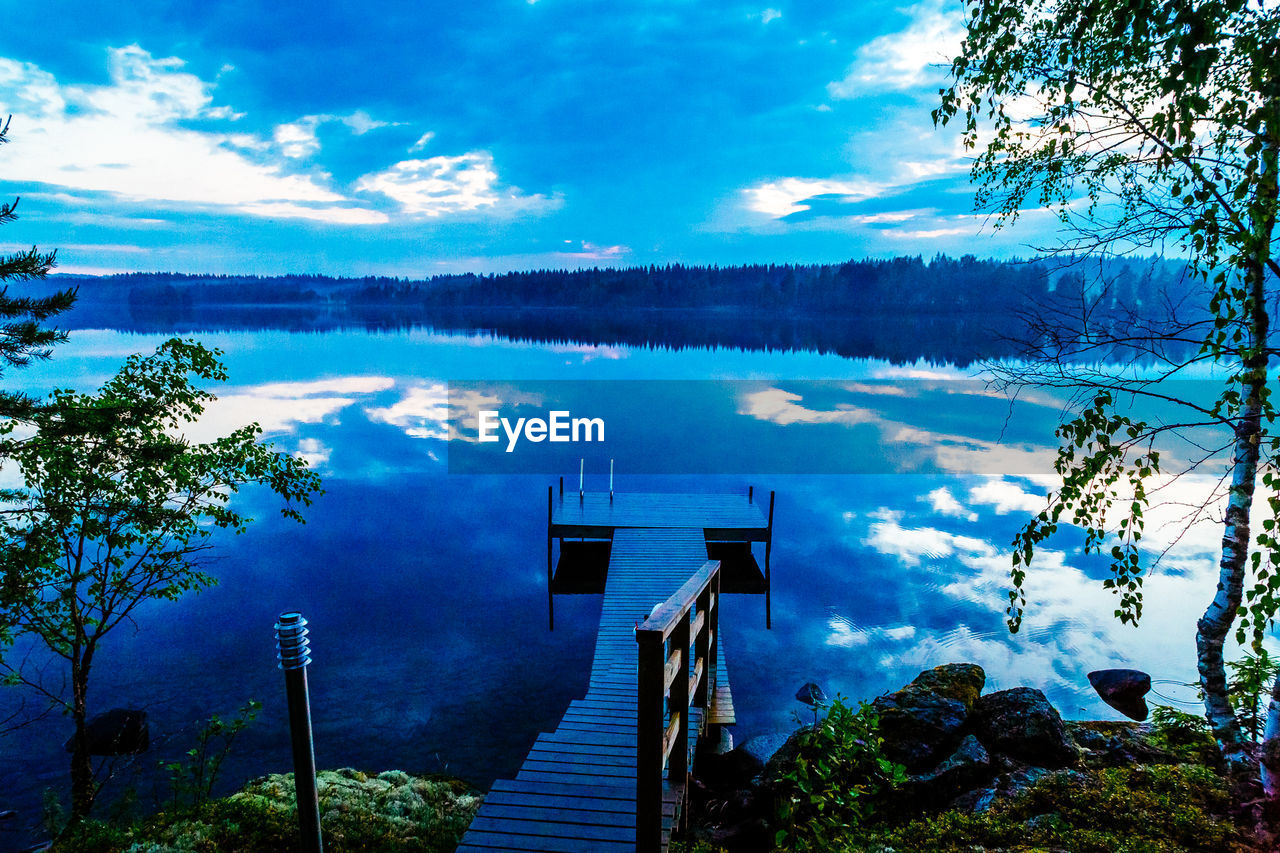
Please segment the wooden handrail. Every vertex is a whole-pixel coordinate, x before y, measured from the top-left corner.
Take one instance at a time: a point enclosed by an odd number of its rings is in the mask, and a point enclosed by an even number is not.
[[[711,578],[719,572],[720,566],[719,561],[707,561],[683,586],[666,601],[654,608],[641,626],[640,630],[661,632],[664,639],[669,637],[676,624],[682,615],[686,615],[699,593],[708,585]]]
[[[714,699],[720,570],[720,561],[708,561],[670,599],[656,606],[635,632],[638,646],[636,853],[648,853],[661,849],[662,823],[662,785],[664,773],[672,786],[683,788],[688,779],[690,707],[707,708]]]

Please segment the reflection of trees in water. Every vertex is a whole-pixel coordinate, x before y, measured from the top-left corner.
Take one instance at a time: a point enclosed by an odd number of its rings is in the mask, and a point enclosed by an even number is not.
[[[309,306],[136,306],[82,308],[68,318],[70,328],[110,328],[139,333],[195,333],[224,330],[317,332],[344,329],[389,330],[428,328],[441,332],[475,334],[545,344],[586,344],[678,349],[719,347],[763,351],[812,351],[852,357],[876,357],[897,363],[924,360],[965,365],[979,359],[1014,354],[1011,347],[993,336],[989,318],[978,315],[911,315],[844,317],[772,317],[740,311],[626,309],[605,315],[569,309],[411,309],[365,305]]]

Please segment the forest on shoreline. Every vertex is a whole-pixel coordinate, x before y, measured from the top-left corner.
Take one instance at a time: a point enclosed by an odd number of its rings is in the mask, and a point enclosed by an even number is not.
[[[143,332],[191,332],[218,329],[282,329],[309,331],[343,328],[389,329],[419,327],[540,342],[668,347],[727,347],[772,351],[805,350],[902,362],[924,359],[958,364],[1018,354],[1032,315],[1074,311],[1086,302],[1095,305],[1095,318],[1125,324],[1137,313],[1155,321],[1176,306],[1195,303],[1197,283],[1180,263],[1153,259],[1073,259],[999,260],[937,255],[847,261],[841,264],[709,266],[685,265],[440,275],[429,278],[215,275],[154,272],[66,278],[80,287],[80,301],[66,319],[72,328],[107,327]]]

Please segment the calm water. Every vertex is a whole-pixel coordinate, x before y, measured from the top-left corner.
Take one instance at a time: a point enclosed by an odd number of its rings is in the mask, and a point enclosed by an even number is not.
[[[988,672],[988,688],[1037,685],[1069,716],[1115,718],[1086,685],[1085,672],[1109,666],[1138,666],[1160,679],[1193,679],[1194,623],[1212,586],[1214,532],[1210,528],[1179,540],[1147,585],[1148,611],[1141,629],[1124,628],[1110,617],[1114,604],[1096,581],[1105,567],[1078,554],[1079,540],[1066,536],[1044,553],[1029,586],[1034,606],[1021,633],[1012,637],[1002,624],[1009,540],[1042,499],[1060,399],[1029,396],[1013,410],[956,370],[807,354],[538,345],[426,332],[208,332],[201,339],[224,350],[232,379],[199,431],[207,436],[256,419],[280,448],[309,456],[328,489],[300,526],[279,520],[260,494],[242,496],[260,519],[245,536],[221,540],[212,569],[222,583],[200,595],[139,612],[136,628],[109,637],[92,674],[94,707],[146,707],[155,747],[137,766],[186,751],[198,720],[257,698],[266,706],[226,767],[225,785],[290,766],[280,672],[275,668],[272,624],[279,611],[297,607],[311,620],[315,663],[310,670],[319,765],[449,772],[481,784],[514,772],[537,732],[553,729],[568,702],[585,691],[599,598],[559,597],[553,634],[546,626],[544,497],[552,476],[448,474],[439,387],[445,380],[555,380],[717,379],[701,405],[679,401],[648,416],[676,425],[674,431],[619,430],[609,444],[621,490],[777,490],[772,631],[765,631],[762,598],[738,596],[726,602],[723,631],[738,715],[737,740],[792,726],[796,688],[812,679],[834,693],[865,699],[904,683],[922,668],[952,661],[977,661]],[[0,739],[0,805],[33,816],[43,787],[65,788],[67,720],[55,717]],[[163,336],[80,330],[49,364],[7,376],[8,385],[97,387],[130,352],[151,351]],[[597,386],[601,408],[625,413],[638,385],[620,382]],[[678,474],[701,446],[722,454],[712,474]],[[588,461],[589,487],[604,488],[608,462],[597,454]],[[0,695],[0,720],[18,701],[12,689]],[[1160,684],[1156,689],[1185,700],[1190,691]],[[0,845],[17,843],[18,832],[0,830]]]

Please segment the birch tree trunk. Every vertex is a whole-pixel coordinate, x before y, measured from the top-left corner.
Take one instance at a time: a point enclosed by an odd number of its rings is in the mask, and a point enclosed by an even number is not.
[[[1243,756],[1244,746],[1239,726],[1228,700],[1222,647],[1241,606],[1246,569],[1253,541],[1250,532],[1251,512],[1263,436],[1263,410],[1269,372],[1269,318],[1266,300],[1266,286],[1276,214],[1278,153],[1275,132],[1280,123],[1272,121],[1264,128],[1258,191],[1250,210],[1251,233],[1245,247],[1245,297],[1241,309],[1248,324],[1247,339],[1240,348],[1243,401],[1235,431],[1232,478],[1224,527],[1217,593],[1197,625],[1198,668],[1208,721],[1227,761],[1234,764]],[[1273,704],[1268,713],[1269,719],[1276,710]]]
[[[1250,517],[1259,457],[1259,434],[1261,426],[1261,401],[1256,388],[1250,387],[1236,431],[1232,482],[1229,494],[1216,594],[1197,624],[1197,664],[1207,717],[1213,734],[1228,762],[1235,763],[1243,756],[1243,740],[1240,727],[1228,699],[1223,646],[1242,602],[1247,560],[1250,548]]]

